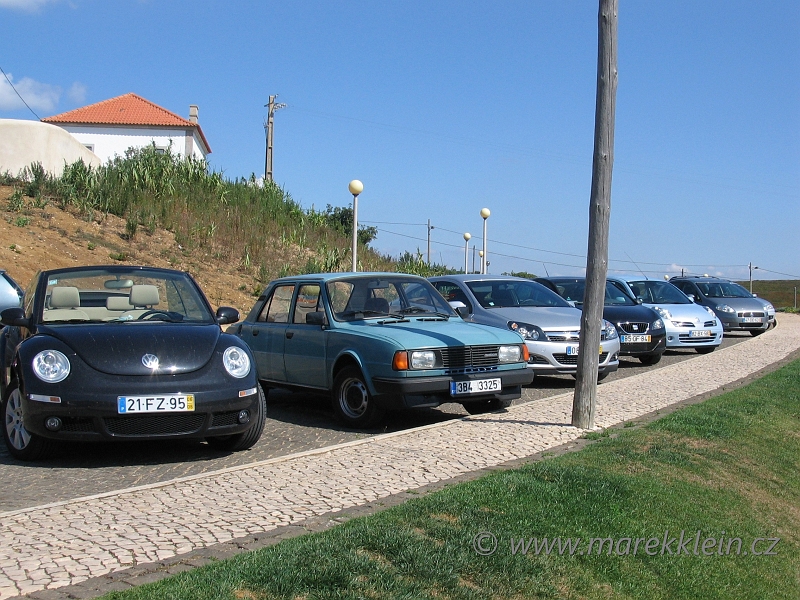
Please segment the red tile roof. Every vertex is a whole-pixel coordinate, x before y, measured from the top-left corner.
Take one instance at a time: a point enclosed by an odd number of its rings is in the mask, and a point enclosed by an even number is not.
[[[207,149],[211,152],[210,147],[199,125],[181,117],[133,93],[130,93],[53,116],[42,119],[43,122],[55,124],[82,124],[105,125],[149,126],[161,127],[196,128]]]

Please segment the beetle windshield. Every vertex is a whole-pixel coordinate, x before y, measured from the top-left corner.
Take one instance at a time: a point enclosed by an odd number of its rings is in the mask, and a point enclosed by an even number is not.
[[[628,282],[630,287],[637,297],[647,304],[691,304],[692,302],[677,287],[670,283],[656,280],[645,280],[643,281],[632,281]]]
[[[420,278],[389,275],[354,277],[334,280],[327,283],[326,288],[334,318],[338,321],[352,321],[376,318],[415,316],[433,316],[447,318],[455,315],[453,310],[431,284],[427,280]]]
[[[57,272],[48,275],[43,300],[38,308],[40,321],[49,324],[150,322],[211,323],[216,321],[199,289],[189,276],[182,272],[152,269],[88,268]]]

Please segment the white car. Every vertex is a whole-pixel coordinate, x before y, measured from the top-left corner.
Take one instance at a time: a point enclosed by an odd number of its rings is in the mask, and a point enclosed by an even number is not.
[[[642,304],[655,310],[663,320],[667,332],[666,345],[668,349],[685,348],[693,348],[699,353],[711,353],[721,344],[723,337],[723,326],[712,309],[695,303],[676,286],[666,281],[647,279],[641,276],[610,276],[606,279],[624,287]]]

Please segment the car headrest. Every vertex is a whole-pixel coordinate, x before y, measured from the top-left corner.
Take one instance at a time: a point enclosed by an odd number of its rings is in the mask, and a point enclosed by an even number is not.
[[[153,285],[135,285],[131,287],[129,298],[129,304],[137,307],[158,305],[160,301],[158,288]]]
[[[77,287],[54,287],[51,291],[50,306],[55,309],[74,308],[80,307],[80,295]]]
[[[106,301],[106,306],[107,310],[114,311],[127,311],[133,309],[133,305],[130,304],[128,296],[109,296]]]

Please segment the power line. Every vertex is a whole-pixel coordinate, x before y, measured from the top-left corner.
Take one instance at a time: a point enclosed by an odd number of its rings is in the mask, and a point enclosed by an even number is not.
[[[41,119],[38,114],[36,114],[21,95],[13,84],[8,76],[0,66],[0,72],[2,72],[6,80],[16,94],[25,105],[37,119],[41,121]]]

